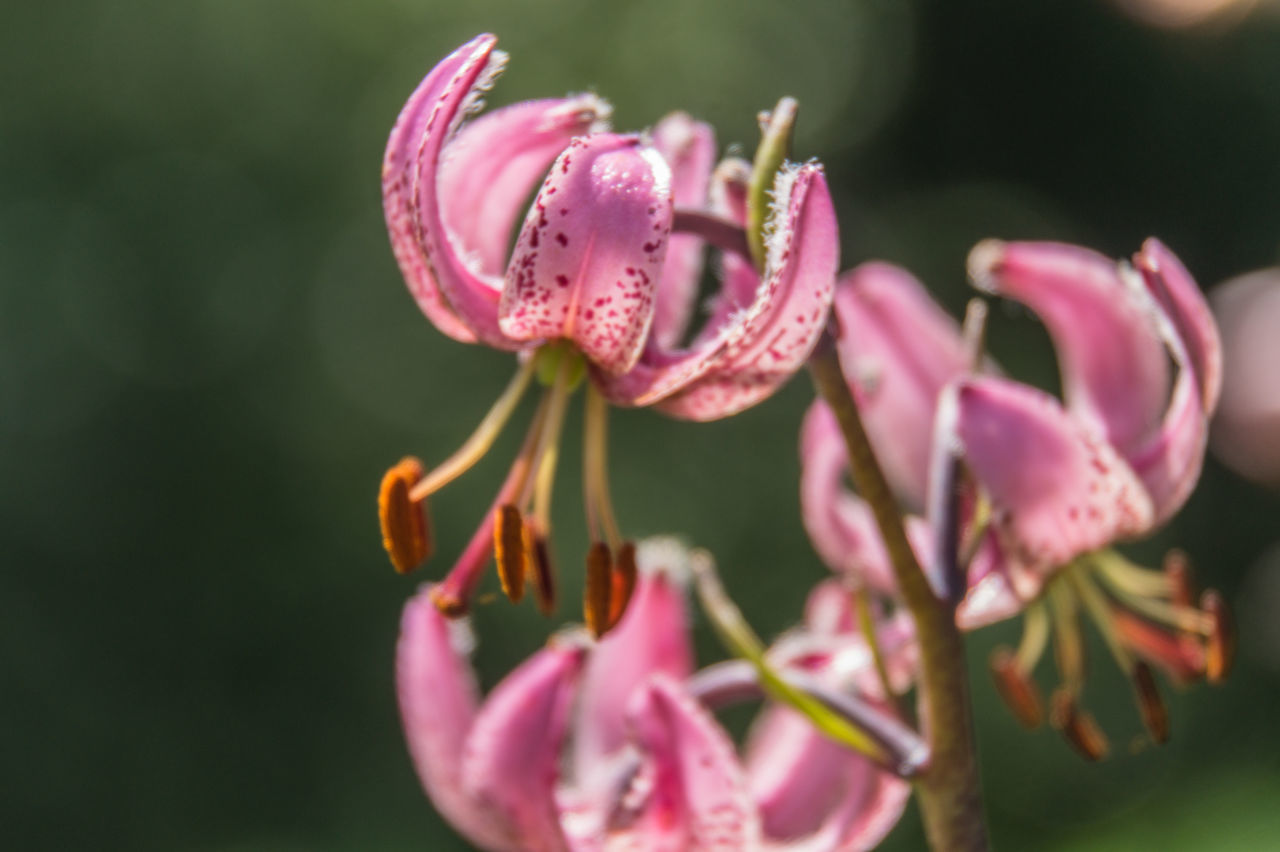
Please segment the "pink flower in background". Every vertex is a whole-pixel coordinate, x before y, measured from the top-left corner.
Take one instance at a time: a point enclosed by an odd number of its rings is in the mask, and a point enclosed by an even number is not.
[[[1210,301],[1222,333],[1224,352],[1224,376],[1222,398],[1210,432],[1211,447],[1217,457],[1240,476],[1280,489],[1280,368],[1280,269],[1270,268],[1240,276],[1215,287],[1210,295]]]
[[[550,494],[566,402],[585,371],[589,377],[585,450],[587,519],[590,534],[614,570],[628,561],[606,486],[605,405],[654,406],[671,416],[700,421],[731,415],[765,398],[802,366],[825,325],[838,261],[838,232],[824,174],[816,162],[784,167],[776,180],[763,269],[746,258],[746,194],[751,166],[732,158],[713,168],[716,144],[711,128],[677,112],[664,119],[647,135],[605,133],[608,105],[592,95],[518,103],[465,122],[506,61],[491,35],[481,35],[459,48],[431,71],[410,98],[390,135],[383,170],[384,207],[394,253],[410,290],[424,313],[445,335],[519,353],[521,366],[511,385],[463,448],[425,475],[413,460],[394,468],[384,482],[381,502],[384,538],[398,570],[411,570],[430,548],[419,544],[424,499],[464,472],[488,450],[536,373],[548,387],[524,445],[486,520],[435,597],[444,610],[464,613],[495,541],[504,589],[518,598],[528,572],[546,609],[552,607],[549,570]],[[700,329],[692,325],[706,244],[721,249],[722,284]],[[542,182],[517,234],[512,233],[528,196]]]
[[[1219,338],[1205,301],[1182,265],[1161,243],[1149,239],[1130,266],[1077,247],[1047,243],[981,243],[970,255],[970,275],[981,290],[1026,304],[1043,320],[1057,350],[1065,401],[1002,376],[991,361],[977,365],[960,330],[907,272],[884,264],[867,264],[841,277],[836,296],[840,360],[860,405],[869,437],[900,499],[928,516],[906,519],[912,547],[941,592],[960,598],[957,620],[969,629],[1027,611],[1026,632],[1017,653],[1001,650],[991,660],[1002,693],[1025,723],[1037,724],[1044,713],[1030,674],[1047,644],[1051,610],[1064,683],[1054,698],[1054,722],[1085,755],[1096,758],[1106,751],[1106,739],[1078,704],[1085,672],[1077,615],[1082,607],[1097,623],[1118,663],[1134,680],[1145,722],[1157,741],[1167,736],[1167,719],[1144,659],[1178,680],[1224,677],[1230,662],[1231,631],[1222,599],[1210,590],[1196,607],[1185,560],[1174,554],[1163,573],[1139,569],[1108,548],[1149,534],[1182,507],[1200,475],[1209,417],[1217,401],[1221,370]],[[802,512],[815,547],[830,567],[885,593],[894,591],[892,571],[868,506],[843,484],[847,461],[842,437],[827,406],[819,402],[809,411],[802,434]],[[945,577],[963,576],[966,588],[946,589]]]
[[[859,850],[875,846],[899,819],[910,785],[828,740],[791,712],[768,707],[752,729],[743,758],[703,702],[724,700],[724,681],[714,667],[694,675],[683,577],[687,552],[668,540],[641,544],[639,577],[632,605],[610,636],[592,645],[584,639],[559,637],[507,676],[481,704],[465,653],[455,646],[457,625],[445,620],[424,592],[406,606],[397,658],[400,705],[410,751],[425,789],[442,814],[470,841],[488,850],[748,850],[752,849]],[[823,586],[812,599],[807,627],[781,642],[778,650],[834,689],[878,694],[867,649],[853,632],[845,594]],[[914,658],[909,629],[901,621],[886,627],[884,647],[896,678],[909,678]]]
[[[1040,390],[994,375],[994,364],[973,375],[959,329],[907,272],[884,264],[866,264],[841,278],[836,299],[842,363],[861,403],[869,434],[895,489],[910,506],[924,506],[934,452],[959,453],[992,510],[989,543],[978,548],[961,617],[974,624],[1009,616],[1037,595],[1055,570],[1088,551],[1149,534],[1182,506],[1199,477],[1209,415],[1217,399],[1220,371],[1219,339],[1202,295],[1177,259],[1158,241],[1148,240],[1130,268],[1085,249],[1060,244],[984,242],[970,254],[970,273],[981,290],[1023,302],[1042,318],[1056,346],[1066,405]],[[857,570],[881,589],[889,587],[890,573],[865,505],[841,484],[845,451],[827,406],[817,402],[807,417],[802,439],[804,518],[818,549],[835,568]],[[928,530],[918,520],[910,524],[923,559],[931,559]]]

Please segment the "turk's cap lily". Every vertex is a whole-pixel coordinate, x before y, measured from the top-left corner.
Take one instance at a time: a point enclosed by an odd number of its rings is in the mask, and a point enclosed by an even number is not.
[[[735,217],[731,203],[714,208],[708,195],[732,197],[734,188],[711,188],[715,141],[711,128],[679,113],[667,117],[647,136],[602,133],[610,107],[592,94],[518,103],[465,122],[506,63],[492,35],[480,35],[433,67],[405,106],[389,139],[383,171],[384,208],[394,251],[410,290],[431,322],[457,340],[512,350],[534,349],[550,341],[567,340],[585,356],[602,391],[617,405],[648,405],[672,398],[660,407],[673,416],[699,420],[726,416],[761,400],[800,367],[823,329],[839,257],[834,212],[821,167],[814,162],[780,171],[769,223],[770,248],[764,269],[726,258],[723,303],[691,346],[683,346],[697,293],[702,245],[711,240],[728,254],[745,252],[745,214]],[[506,247],[525,200],[541,179],[541,188],[526,215],[512,257],[506,261]],[[737,177],[733,167],[717,171],[721,183]],[[697,214],[682,219],[680,208]]]
[[[991,531],[970,547],[973,554],[961,620],[973,625],[1006,618],[1035,596],[1056,570],[1084,553],[1148,534],[1182,507],[1201,469],[1208,421],[1218,398],[1221,370],[1220,344],[1208,307],[1188,272],[1165,246],[1151,238],[1127,265],[1078,247],[1052,243],[981,242],[970,255],[970,274],[980,290],[1020,301],[1044,320],[1058,355],[1065,401],[999,376],[989,362],[975,372],[960,332],[909,274],[882,264],[864,266],[842,279],[835,309],[841,327],[865,332],[840,335],[841,359],[862,404],[873,446],[887,455],[886,471],[898,492],[911,497],[929,493],[930,519],[939,519],[948,484],[937,475],[948,459],[959,459],[990,513]],[[843,551],[840,569],[853,567],[882,588],[889,568],[864,506],[842,486],[843,442],[824,405],[808,416],[802,440],[802,509],[812,537],[826,560]],[[908,524],[922,564],[938,561],[935,531]],[[967,511],[973,515],[975,492],[969,489]],[[931,423],[930,433],[910,425]]]
[[[489,850],[769,850],[868,850],[882,839],[904,809],[910,785],[819,735],[806,721],[771,708],[759,718],[743,759],[697,689],[686,613],[685,551],[670,541],[650,541],[640,546],[640,572],[633,602],[614,631],[598,642],[563,635],[513,671],[481,703],[456,623],[444,619],[424,591],[407,604],[397,656],[397,681],[406,736],[420,779],[441,813],[472,842]],[[870,662],[849,631],[847,613],[842,627],[811,615],[804,640],[814,676],[845,690],[865,681]],[[914,654],[909,635],[895,638],[891,657]]]

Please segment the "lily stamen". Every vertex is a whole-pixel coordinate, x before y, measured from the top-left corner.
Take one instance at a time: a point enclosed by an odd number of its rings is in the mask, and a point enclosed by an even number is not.
[[[607,426],[608,404],[603,395],[593,386],[588,386],[584,408],[584,429],[583,492],[589,534],[595,539],[603,538],[615,552],[621,547],[623,541],[612,504],[608,479],[607,456]]]
[[[532,519],[526,518],[524,522],[525,526],[526,560],[526,577],[532,581],[539,611],[545,616],[549,617],[555,612],[556,600],[554,574],[550,559],[546,536]]]
[[[1205,675],[1211,683],[1220,683],[1227,677],[1233,662],[1235,646],[1235,633],[1230,614],[1220,594],[1213,590],[1207,590],[1201,597],[1201,607],[1211,623],[1206,651]]]
[[[594,542],[588,550],[586,577],[583,606],[584,620],[589,631],[597,638],[603,636],[609,627],[610,605],[613,569],[611,556],[608,546],[602,542]]]
[[[495,561],[500,584],[504,593],[515,604],[523,598],[524,582],[527,571],[527,558],[526,525],[517,506],[508,503],[501,506],[495,514],[493,541]]]
[[[507,387],[499,397],[473,433],[459,449],[420,480],[409,494],[414,501],[422,500],[441,489],[475,465],[489,450],[514,412],[528,387],[535,371],[535,358],[525,358]]]
[[[414,487],[422,475],[422,464],[415,457],[405,457],[385,474],[381,484],[378,501],[380,523],[384,546],[396,570],[400,573],[409,573],[423,563],[430,555],[434,547],[423,501],[413,496]]]
[[[1064,691],[1074,701],[1082,692],[1085,676],[1085,646],[1079,622],[1078,601],[1061,582],[1055,582],[1048,587],[1048,599],[1052,617],[1055,661],[1062,681],[1060,691]]]

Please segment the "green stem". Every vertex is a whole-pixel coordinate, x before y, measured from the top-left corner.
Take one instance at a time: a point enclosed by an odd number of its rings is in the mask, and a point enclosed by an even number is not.
[[[872,450],[854,400],[841,369],[833,335],[828,331],[819,342],[808,364],[818,392],[833,411],[845,437],[854,485],[871,507],[888,552],[902,601],[914,617],[921,658],[921,697],[931,753],[929,767],[914,781],[928,841],[933,852],[984,852],[989,846],[982,801],[964,645],[950,604],[936,599],[907,539],[898,506]]]

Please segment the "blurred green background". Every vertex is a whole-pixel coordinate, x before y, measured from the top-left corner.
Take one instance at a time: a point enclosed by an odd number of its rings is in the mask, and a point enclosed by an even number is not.
[[[0,731],[4,846],[24,850],[379,850],[464,848],[423,798],[402,747],[390,676],[399,610],[420,579],[395,577],[380,549],[373,499],[383,469],[407,452],[438,460],[467,435],[512,371],[510,357],[446,340],[423,319],[406,293],[387,246],[378,194],[382,145],[403,100],[433,63],[476,32],[495,31],[513,60],[491,103],[592,88],[614,101],[617,127],[641,128],[677,106],[716,122],[722,144],[754,144],[754,112],[791,93],[803,104],[796,149],[826,162],[841,216],[845,265],[877,256],[908,265],[958,311],[967,295],[962,260],[980,237],[1053,237],[1127,255],[1150,233],[1166,239],[1205,285],[1280,260],[1280,17],[1263,10],[1242,21],[1183,30],[1149,28],[1103,0],[688,2],[325,0],[49,0],[0,11],[0,560]],[[1051,731],[1023,732],[1002,709],[982,671],[990,647],[1017,637],[1016,624],[986,630],[972,641],[983,766],[995,842],[1003,849],[1280,849],[1280,737],[1273,731],[1280,692],[1280,499],[1209,463],[1202,488],[1169,530],[1133,551],[1149,563],[1174,544],[1188,549],[1206,582],[1222,587],[1242,619],[1241,663],[1227,687],[1169,694],[1174,740],[1162,750],[1125,748],[1140,731],[1126,685],[1099,658],[1089,700],[1120,748],[1104,765],[1084,766]],[[802,377],[768,403],[730,421],[698,427],[635,411],[613,417],[615,502],[630,533],[680,532],[715,551],[730,587],[765,634],[794,621],[808,587],[824,574],[798,523],[796,430],[812,392]],[[514,448],[515,433],[482,466],[433,501],[440,555],[421,576],[439,576],[473,531]],[[540,644],[553,624],[501,602],[479,610],[480,660],[486,684]],[[1021,311],[998,309],[991,346],[1011,372],[1054,386],[1052,355],[1042,330]],[[585,540],[577,496],[578,458],[566,451],[555,536],[565,589],[577,590]],[[885,848],[920,849],[918,820],[910,813]],[[577,447],[578,417],[571,417],[566,447]],[[717,652],[702,622],[699,646]]]

